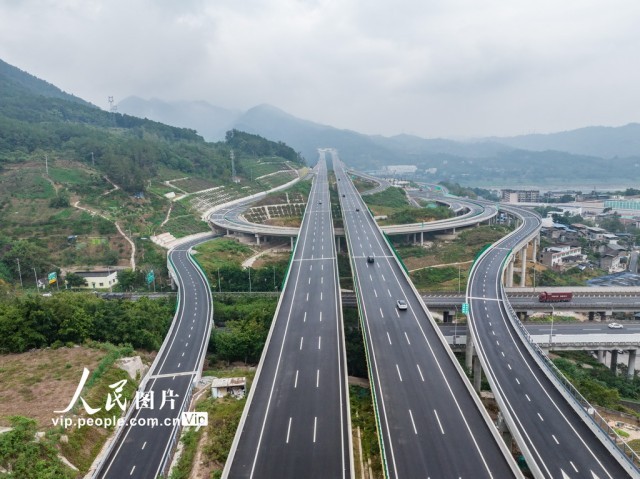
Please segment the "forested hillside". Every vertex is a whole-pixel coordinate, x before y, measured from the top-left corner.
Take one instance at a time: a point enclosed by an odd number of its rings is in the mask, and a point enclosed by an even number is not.
[[[224,142],[208,143],[191,129],[171,127],[155,121],[104,111],[0,60],[0,248],[0,279],[15,284],[21,283],[20,267],[24,273],[25,284],[33,286],[35,279],[50,271],[64,272],[68,268],[123,267],[133,265],[131,254],[140,270],[155,270],[160,285],[166,280],[165,260],[160,250],[149,241],[149,237],[166,232],[177,237],[208,230],[195,203],[213,202],[216,194],[228,200],[266,190],[295,178],[304,161],[297,152],[282,142],[272,142],[260,136],[236,130],[229,131]],[[198,197],[199,191],[213,190],[209,197]],[[234,155],[235,178],[232,178],[231,151]],[[175,200],[164,196],[173,193]],[[33,280],[27,281],[26,271]]]
[[[230,177],[230,148],[234,148],[236,156],[258,157],[264,152],[295,162],[300,161],[296,152],[282,143],[275,144],[260,137],[236,132],[231,142],[207,143],[193,130],[173,127],[149,120],[104,111],[64,92],[45,82],[2,62],[0,70],[0,167],[7,163],[17,163],[41,158],[46,154],[93,164],[128,192],[144,191],[146,181],[156,175],[160,166],[210,178]]]

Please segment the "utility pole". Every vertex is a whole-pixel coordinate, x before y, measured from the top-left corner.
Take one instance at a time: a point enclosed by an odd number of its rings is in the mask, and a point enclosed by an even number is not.
[[[46,175],[49,176],[48,163],[48,157],[45,153],[45,161]]]
[[[16,258],[18,268],[19,276],[20,280],[21,288],[23,288],[23,283],[21,273],[21,269],[20,265],[19,258]]]

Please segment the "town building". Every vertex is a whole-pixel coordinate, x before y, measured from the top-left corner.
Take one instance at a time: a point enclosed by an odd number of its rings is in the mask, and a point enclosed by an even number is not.
[[[570,245],[557,245],[545,248],[540,253],[540,262],[545,265],[552,268],[559,268],[565,265],[582,261],[586,259],[581,251],[581,247],[574,247]]]
[[[74,273],[82,277],[86,280],[88,288],[95,289],[111,288],[118,283],[117,274],[117,270],[111,269],[106,270],[94,271],[77,271]]]
[[[503,189],[502,192],[502,201],[510,203],[535,203],[540,201],[540,190],[523,190]]]

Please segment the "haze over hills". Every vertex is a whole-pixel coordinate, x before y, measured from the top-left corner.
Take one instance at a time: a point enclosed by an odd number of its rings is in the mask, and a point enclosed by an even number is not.
[[[343,130],[301,119],[270,105],[260,105],[236,115],[203,102],[172,104],[160,109],[160,100],[149,102],[136,98],[123,101],[121,109],[129,114],[143,116],[160,110],[168,115],[161,118],[172,125],[194,128],[210,141],[217,139],[209,125],[215,125],[219,134],[225,121],[229,121],[227,129],[234,128],[285,142],[301,153],[311,164],[315,161],[317,147],[336,147],[349,165],[368,171],[380,169],[386,165],[399,164],[414,164],[422,171],[430,170],[422,176],[430,181],[451,180],[467,184],[502,186],[509,185],[567,186],[574,185],[623,185],[640,173],[640,124],[634,124],[618,127],[589,127],[571,131],[548,134],[525,135],[507,138],[494,137],[463,141],[440,139],[426,139],[409,135],[399,135],[391,137],[371,136],[348,130]],[[199,122],[190,110],[206,113]],[[144,106],[150,102],[154,107]]]

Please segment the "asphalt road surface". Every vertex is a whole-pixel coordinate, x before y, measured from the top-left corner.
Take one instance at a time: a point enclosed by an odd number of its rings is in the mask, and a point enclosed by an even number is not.
[[[631,477],[575,411],[543,372],[521,341],[506,313],[500,282],[503,260],[520,240],[535,231],[539,224],[539,218],[532,213],[524,212],[525,218],[523,227],[514,234],[497,243],[478,260],[471,274],[467,292],[471,313],[470,325],[477,340],[478,354],[486,360],[483,367],[492,387],[492,391],[504,400],[506,411],[512,418],[522,438],[518,445],[539,468],[541,478],[620,478]]]
[[[342,318],[341,313],[334,237],[325,162],[321,159],[316,167],[316,177],[312,187],[286,285],[280,300],[259,368],[223,474],[224,478],[353,478],[351,432]]]
[[[348,245],[352,261],[370,369],[370,378],[374,395],[386,478],[507,478],[517,476],[516,467],[490,421],[432,320],[428,316],[419,297],[402,272],[369,212],[346,174],[336,154],[333,159]],[[396,307],[396,300],[404,300],[408,305],[405,311]]]
[[[140,479],[155,478],[162,472],[164,463],[171,451],[174,439],[180,429],[180,413],[188,403],[192,386],[199,374],[208,342],[213,314],[211,293],[207,281],[190,256],[189,249],[199,243],[211,239],[207,238],[182,245],[169,252],[179,278],[179,302],[178,313],[158,359],[154,364],[144,392],[153,396],[153,408],[134,409],[130,421],[137,423],[124,428],[118,440],[98,469],[95,477],[119,479],[124,478]]]

